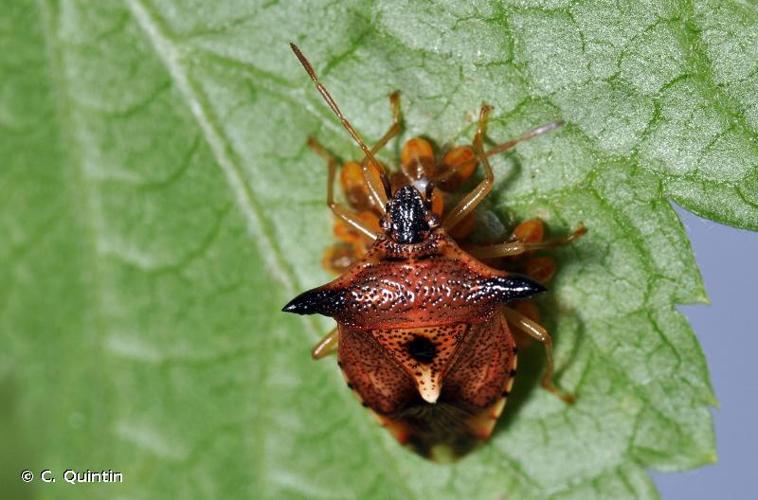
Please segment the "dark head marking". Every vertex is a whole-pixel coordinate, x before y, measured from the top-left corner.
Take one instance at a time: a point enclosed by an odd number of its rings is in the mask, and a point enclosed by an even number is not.
[[[386,207],[387,215],[383,222],[383,228],[389,237],[397,243],[404,244],[413,244],[422,242],[434,226],[430,223],[433,217],[428,207],[415,187],[407,185],[398,189]]]

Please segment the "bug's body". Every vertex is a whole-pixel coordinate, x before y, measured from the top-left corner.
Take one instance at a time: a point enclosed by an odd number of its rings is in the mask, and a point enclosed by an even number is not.
[[[457,244],[470,233],[473,211],[492,188],[493,176],[487,157],[510,149],[518,143],[559,127],[559,122],[545,125],[485,152],[482,144],[490,107],[483,106],[473,145],[453,148],[438,161],[429,142],[417,137],[406,142],[401,155],[402,170],[389,176],[373,154],[399,132],[399,101],[396,93],[391,96],[394,121],[387,133],[370,150],[340,111],[301,52],[293,45],[293,50],[342,124],[364,151],[363,163],[346,163],[339,177],[352,212],[334,201],[332,184],[336,176],[337,160],[313,139],[308,144],[329,163],[327,203],[339,220],[334,230],[342,242],[327,252],[324,262],[329,269],[344,273],[326,285],[304,292],[284,307],[283,311],[301,314],[320,314],[333,317],[339,326],[314,348],[315,359],[336,351],[347,384],[401,443],[412,443],[420,453],[428,453],[438,444],[449,444],[458,449],[467,447],[472,438],[487,439],[502,410],[515,374],[517,348],[509,324],[545,344],[548,362],[542,386],[569,402],[573,399],[552,385],[552,339],[538,323],[508,306],[546,290],[536,279],[490,267],[480,260],[521,255],[567,242],[584,233],[583,227],[565,239],[543,242],[541,220],[527,221],[518,226],[509,242],[464,250]],[[486,178],[451,209],[445,211],[443,195],[459,188],[481,162]],[[539,257],[527,260],[524,270],[543,280],[549,279],[555,267],[551,260]]]
[[[331,283],[303,294],[291,302],[284,310],[301,313],[319,313],[335,317],[339,326],[339,360],[345,379],[365,404],[380,416],[402,443],[412,439],[425,442],[447,441],[452,436],[471,434],[481,438],[488,437],[503,405],[501,401],[509,390],[516,363],[515,342],[503,315],[502,304],[540,292],[545,288],[528,278],[496,270],[484,265],[461,250],[442,228],[436,228],[419,244],[402,244],[383,238],[375,242],[364,259]]]

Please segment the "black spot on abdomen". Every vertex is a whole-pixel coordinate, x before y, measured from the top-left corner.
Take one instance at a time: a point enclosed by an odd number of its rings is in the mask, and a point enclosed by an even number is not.
[[[426,337],[416,336],[406,344],[406,348],[409,355],[418,362],[425,363],[431,363],[434,359],[437,353],[436,345]]]

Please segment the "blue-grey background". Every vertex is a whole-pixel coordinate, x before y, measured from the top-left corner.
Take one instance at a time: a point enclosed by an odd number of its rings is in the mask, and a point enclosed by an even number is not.
[[[758,267],[758,233],[739,230],[702,219],[676,207],[686,228],[711,301],[710,305],[681,306],[680,310],[687,316],[700,341],[710,369],[712,383],[720,406],[713,410],[719,459],[718,463],[695,470],[681,473],[655,473],[654,478],[664,500],[686,499],[691,500],[726,498],[733,500],[758,500],[758,395],[755,380],[758,375],[755,361],[758,356]]]

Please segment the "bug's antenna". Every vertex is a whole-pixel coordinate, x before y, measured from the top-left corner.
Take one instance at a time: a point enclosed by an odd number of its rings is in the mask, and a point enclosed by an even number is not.
[[[565,123],[561,120],[556,121],[544,124],[526,132],[517,138],[496,146],[485,153],[487,157],[507,151],[511,149],[520,143],[527,141],[541,135],[552,131],[562,127]]]
[[[294,43],[290,43],[290,47],[308,74],[311,79],[315,84],[318,91],[331,109],[339,119],[344,127],[363,151],[370,163],[377,171],[382,172],[383,168],[378,162],[359,134],[345,117],[328,91],[320,81],[315,71],[309,61],[301,51]],[[363,165],[363,176],[370,191],[372,196],[378,203],[380,210],[384,211],[384,208],[388,200],[386,194],[377,189],[370,180],[368,166],[365,162]]]
[[[382,175],[381,178],[384,190],[385,193],[388,199],[392,197],[392,189],[390,181],[386,175]]]

